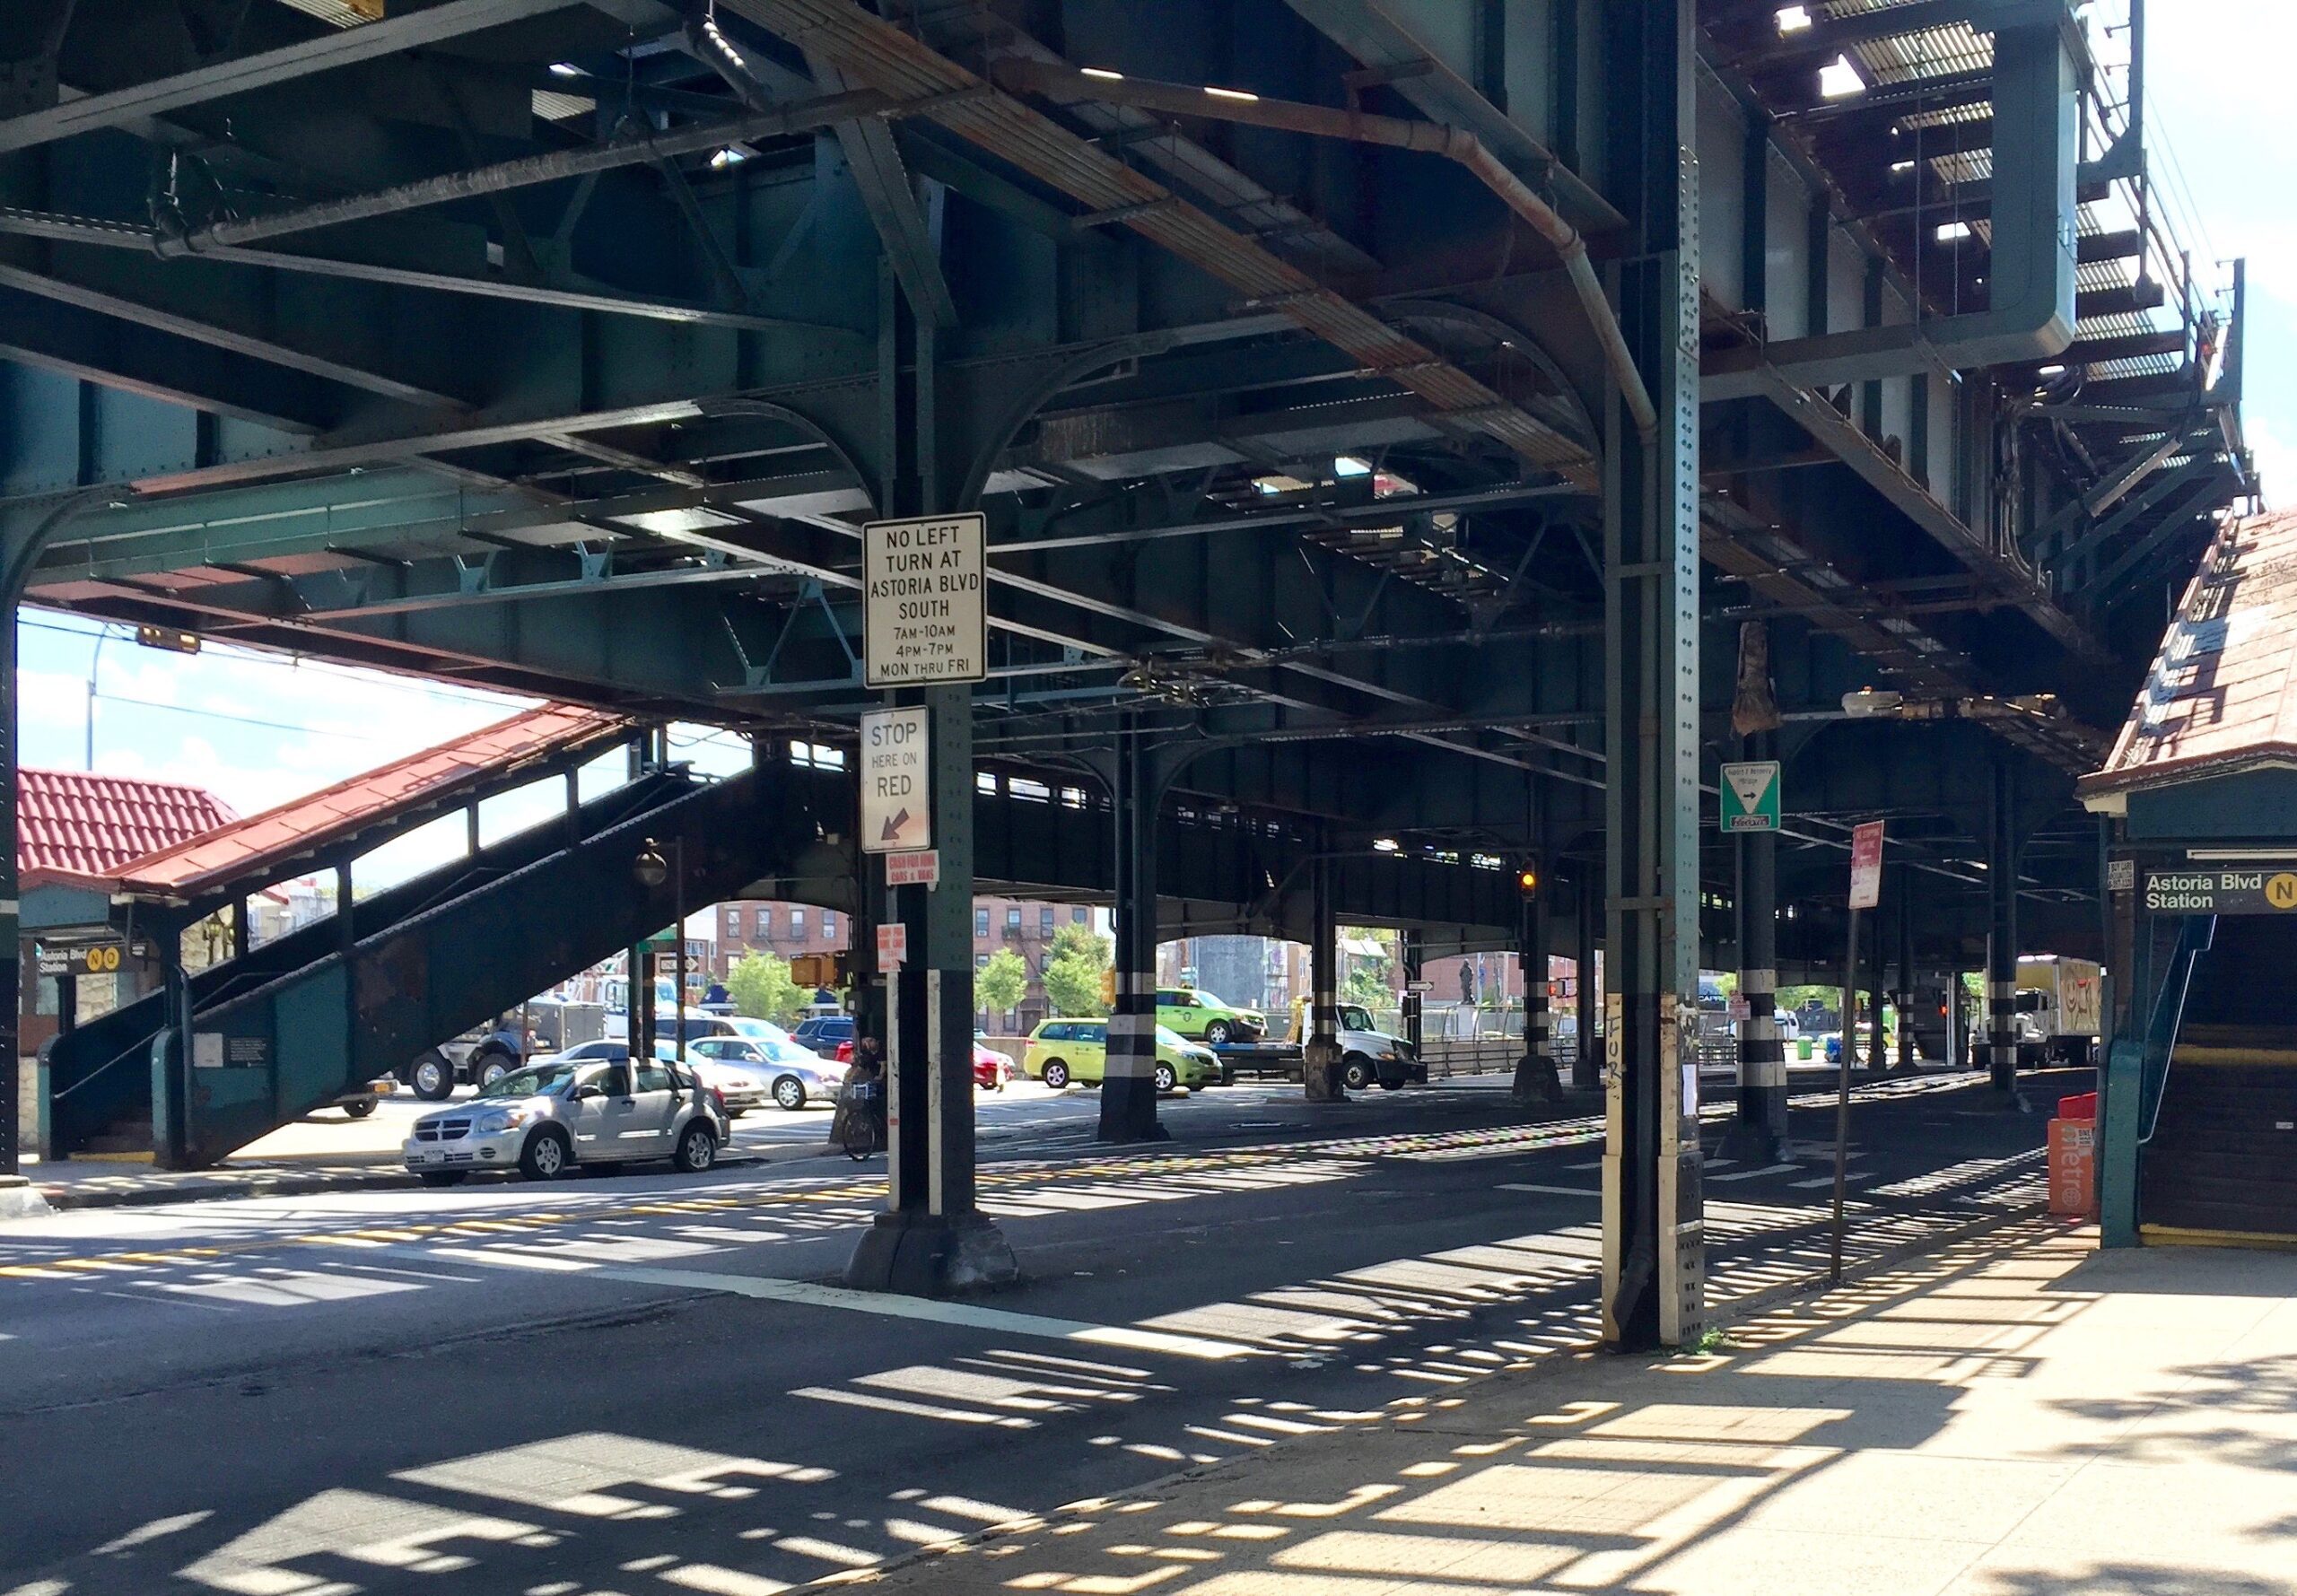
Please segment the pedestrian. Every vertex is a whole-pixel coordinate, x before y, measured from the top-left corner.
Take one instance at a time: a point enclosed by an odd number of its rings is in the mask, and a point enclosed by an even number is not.
[[[875,1036],[863,1034],[857,1037],[853,1057],[843,1080],[837,1105],[829,1131],[829,1143],[834,1147],[845,1147],[852,1116],[858,1113],[869,1115],[876,1144],[883,1147],[886,1139],[885,1074],[882,1042]],[[878,1089],[866,1103],[856,1097],[855,1087],[875,1084]]]

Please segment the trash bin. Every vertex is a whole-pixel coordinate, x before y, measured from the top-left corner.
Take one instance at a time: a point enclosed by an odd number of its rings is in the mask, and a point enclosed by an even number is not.
[[[2060,1100],[2058,1112],[2047,1128],[2049,1211],[2056,1217],[2077,1219],[2096,1218],[2096,1093],[2070,1095]]]
[[[1813,1042],[1812,1038],[1804,1036],[1797,1038],[1797,1058],[1803,1061],[1809,1061],[1813,1057]]]

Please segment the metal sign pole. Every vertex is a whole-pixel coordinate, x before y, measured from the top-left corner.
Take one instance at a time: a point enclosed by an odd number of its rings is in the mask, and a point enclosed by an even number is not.
[[[1838,1285],[1842,1278],[1846,1228],[1847,1154],[1851,1077],[1856,1029],[1854,1023],[1858,945],[1859,911],[1855,906],[1849,910],[1847,944],[1844,971],[1840,1033],[1842,1037],[1834,1158],[1834,1177],[1830,1283]]]

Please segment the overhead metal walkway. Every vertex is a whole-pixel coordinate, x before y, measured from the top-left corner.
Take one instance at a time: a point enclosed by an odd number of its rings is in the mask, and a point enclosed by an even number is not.
[[[406,1064],[423,1051],[661,929],[672,920],[677,883],[640,889],[631,864],[651,838],[683,866],[685,902],[703,905],[731,894],[772,866],[780,840],[763,813],[765,782],[754,772],[713,784],[677,772],[654,772],[540,824],[155,992],[54,1041],[48,1051],[48,1144],[60,1156],[80,1150],[123,1122],[151,1124],[156,1157],[176,1166],[202,1165]]]

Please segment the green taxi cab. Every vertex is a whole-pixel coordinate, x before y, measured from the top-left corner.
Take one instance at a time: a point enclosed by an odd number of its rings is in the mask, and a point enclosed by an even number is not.
[[[1216,995],[1194,988],[1159,989],[1157,994],[1157,1022],[1185,1038],[1199,1039],[1211,1046],[1257,1042],[1267,1034],[1267,1017],[1262,1012],[1228,1004]]]
[[[1074,1082],[1096,1086],[1103,1081],[1106,1064],[1108,1020],[1100,1018],[1046,1019],[1032,1032],[1023,1060],[1023,1071],[1057,1091]],[[1219,1084],[1223,1076],[1219,1061],[1207,1048],[1191,1042],[1161,1025],[1156,1030],[1155,1086],[1160,1093],[1179,1086],[1193,1088]]]

